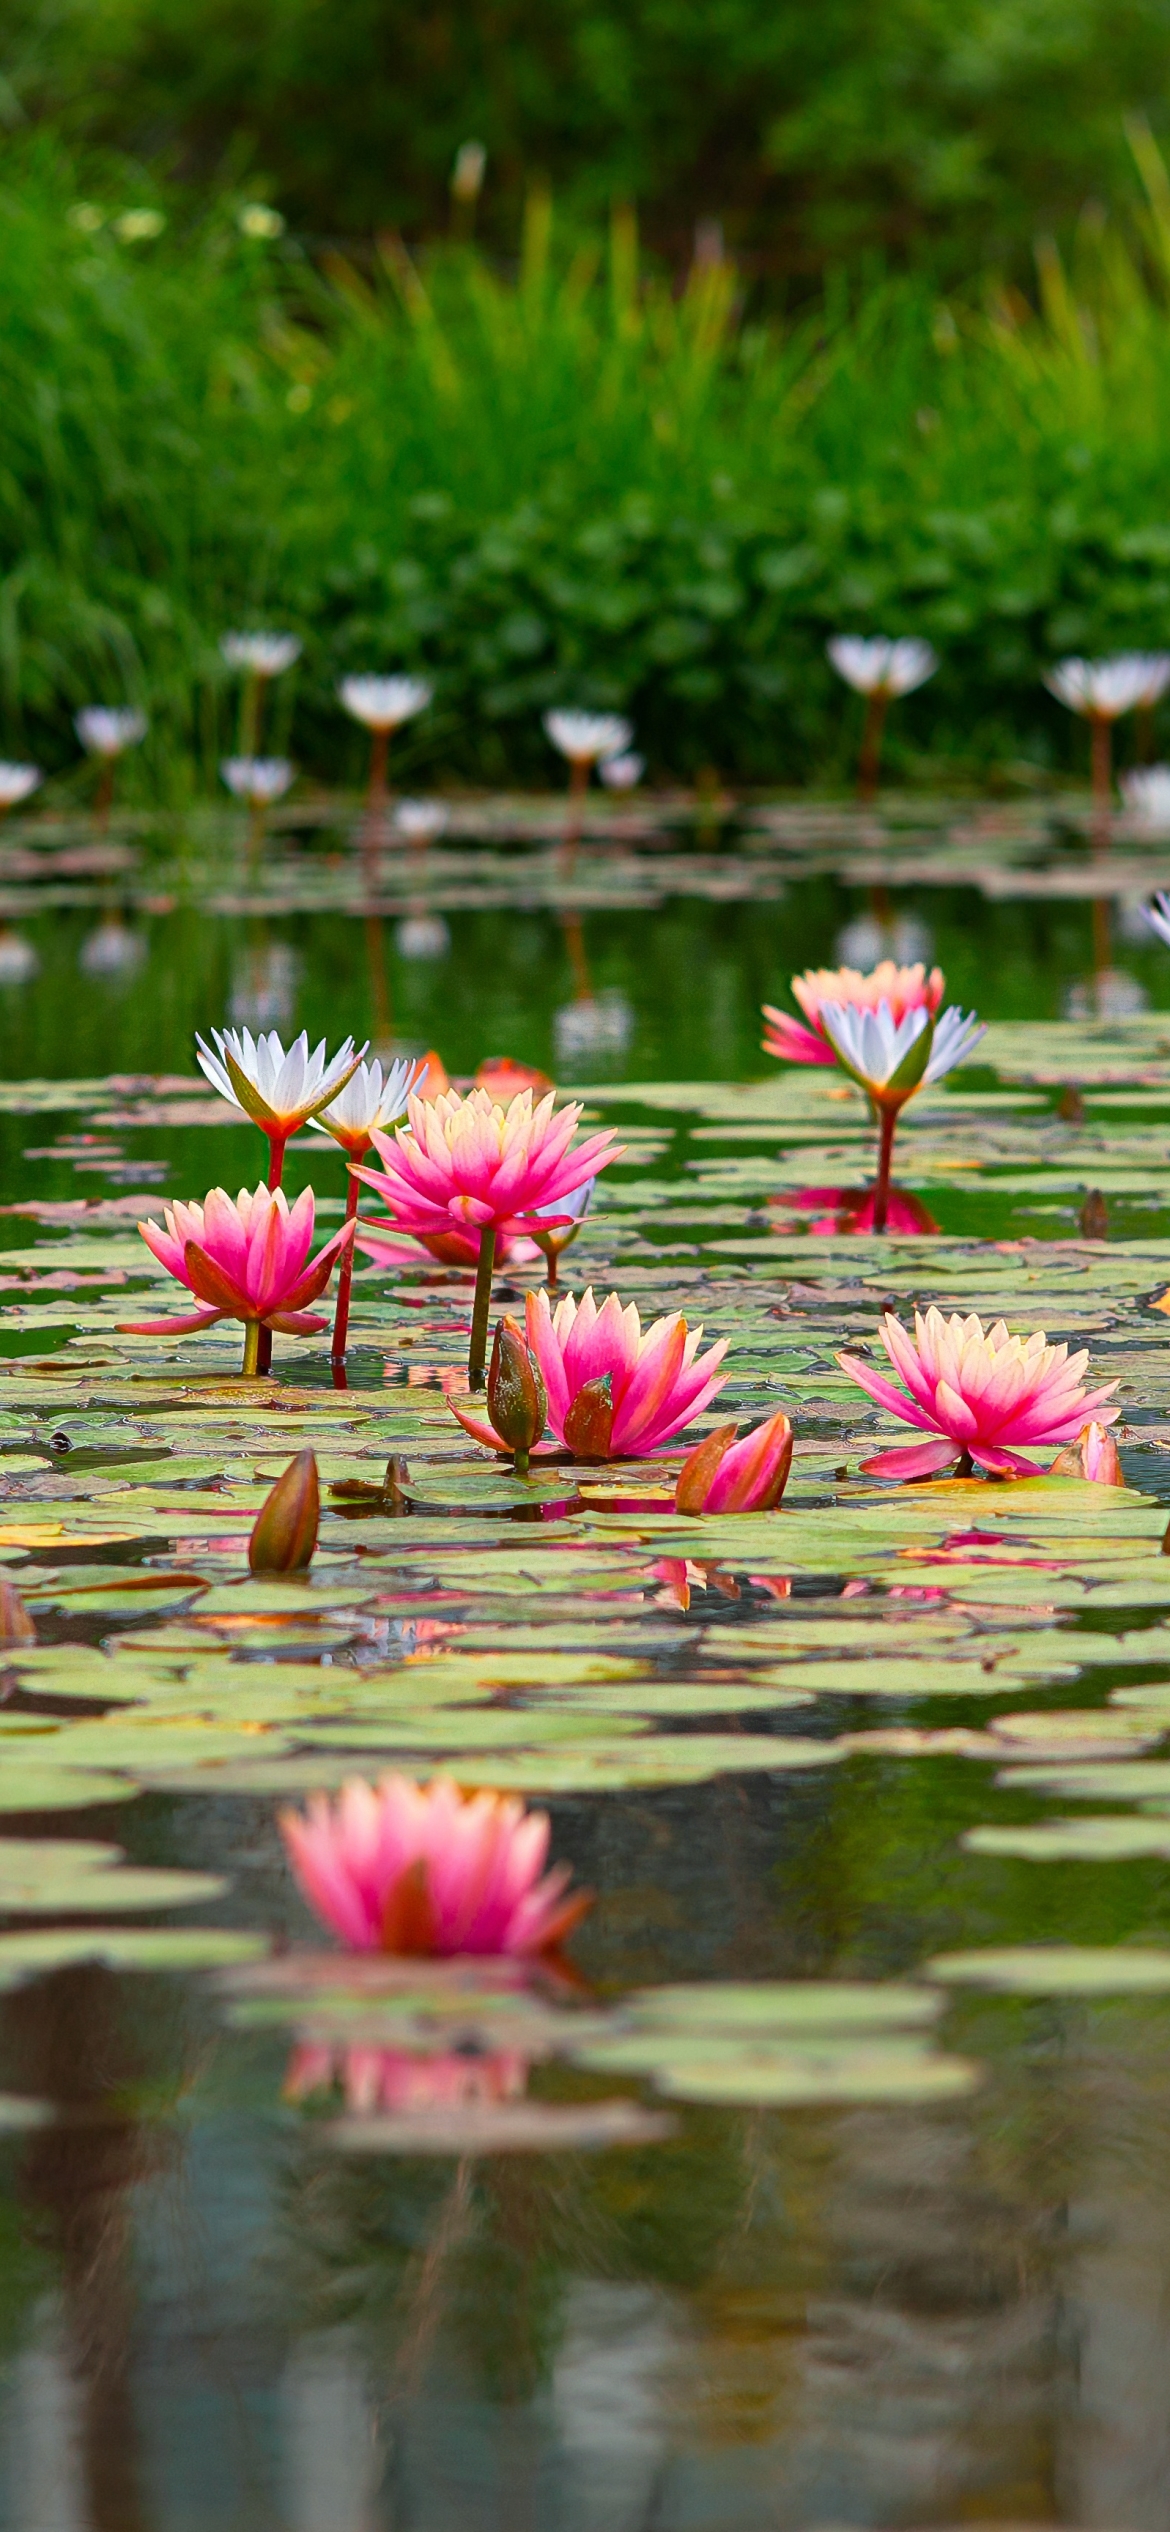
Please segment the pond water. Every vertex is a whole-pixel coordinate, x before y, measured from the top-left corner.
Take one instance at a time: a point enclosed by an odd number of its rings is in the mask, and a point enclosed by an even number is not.
[[[342,907],[305,903],[329,875],[206,909],[157,868],[7,904],[40,966],[0,998],[0,1555],[38,1631],[0,1657],[0,2525],[21,2532],[737,2532],[1025,2523],[1163,2532],[1170,2481],[1170,1582],[1170,1335],[1156,1302],[1170,1264],[1170,959],[1113,904],[1112,1009],[1094,1011],[1091,899],[1050,889],[998,895],[940,872],[894,889],[892,919],[927,930],[952,994],[993,1022],[977,1061],[913,1104],[898,1135],[906,1233],[881,1240],[850,1229],[873,1159],[864,1104],[836,1075],[767,1064],[757,1011],[867,911],[870,873],[818,846],[736,900],[675,885],[580,912],[591,982],[611,1013],[609,1043],[561,1037],[578,970],[562,902],[461,903],[455,879]],[[561,1280],[687,1315],[730,1343],[720,1416],[793,1415],[797,1456],[781,1512],[706,1520],[669,1509],[681,1448],[659,1462],[501,1473],[449,1414],[466,1349],[471,1279],[429,1262],[357,1275],[348,1388],[332,1387],[322,1339],[277,1339],[274,1381],[242,1383],[235,1334],[130,1338],[118,1326],[172,1305],[135,1226],[151,1205],[260,1177],[265,1153],[193,1071],[192,1032],[236,1015],[439,1048],[453,1074],[503,1053],[588,1084],[587,1109],[624,1141]],[[280,1804],[392,1765],[512,1790],[552,1810],[554,1852],[596,1896],[562,1973],[346,1962],[292,1888],[276,1822]],[[858,1463],[897,1432],[835,1363],[930,1299],[1088,1347],[1094,1379],[1120,1381],[1122,1489],[1063,1478],[882,1487]],[[270,1483],[302,1446],[316,1449],[325,1507],[310,1579],[247,1577],[246,1539]],[[346,1192],[337,1151],[306,1135],[287,1162],[332,1225]],[[396,926],[421,914],[449,927],[443,956],[404,956]],[[103,926],[139,944],[102,964],[86,946]],[[495,1297],[514,1308],[536,1271],[510,1266]]]

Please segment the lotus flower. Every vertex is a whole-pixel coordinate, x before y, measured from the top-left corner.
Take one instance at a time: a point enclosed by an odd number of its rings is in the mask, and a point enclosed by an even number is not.
[[[826,647],[831,662],[845,682],[866,696],[882,695],[887,701],[905,695],[929,680],[937,672],[938,658],[930,643],[913,637],[898,639],[841,635],[830,640]]]
[[[232,794],[254,808],[266,806],[283,796],[294,780],[295,768],[287,759],[245,757],[230,758],[222,762],[220,768],[221,777]]]
[[[1125,1482],[1115,1441],[1099,1420],[1089,1420],[1082,1428],[1075,1442],[1061,1451],[1053,1462],[1049,1473],[1078,1477],[1088,1482],[1123,1487]]]
[[[299,657],[302,647],[300,638],[289,634],[281,634],[228,632],[220,638],[220,651],[227,665],[257,679],[267,681],[283,673]]]
[[[543,715],[543,727],[552,744],[572,765],[588,767],[600,760],[618,757],[628,746],[633,734],[633,725],[621,715],[595,713],[571,709],[553,709]]]
[[[577,1190],[620,1154],[612,1129],[592,1136],[571,1148],[582,1108],[572,1102],[555,1115],[552,1091],[534,1107],[529,1089],[516,1095],[506,1109],[495,1104],[486,1090],[477,1088],[464,1099],[451,1092],[429,1102],[413,1096],[408,1101],[409,1127],[398,1129],[394,1142],[374,1136],[383,1171],[359,1168],[357,1174],[385,1200],[400,1230],[426,1241],[468,1227],[481,1232],[469,1359],[469,1383],[474,1389],[483,1383],[491,1280],[497,1234],[524,1232],[534,1214],[553,1227],[570,1217],[544,1211]]]
[[[744,1513],[775,1509],[782,1499],[790,1471],[793,1451],[793,1431],[788,1417],[780,1411],[737,1441],[735,1423],[724,1425],[700,1442],[687,1458],[677,1480],[674,1499],[676,1512],[701,1514]]]
[[[340,2088],[348,2112],[358,2118],[389,2114],[410,2117],[426,2112],[460,2110],[514,2101],[525,2092],[530,2060],[520,2051],[470,2052],[454,2048],[425,2054],[367,2044],[335,2048],[323,2043],[301,2043],[294,2050],[284,2084],[285,2099],[298,2102],[320,2090]]]
[[[252,1118],[282,1155],[284,1146],[298,1129],[335,1102],[361,1062],[366,1046],[355,1053],[352,1038],[347,1038],[335,1056],[327,1059],[325,1039],[310,1054],[306,1032],[302,1032],[286,1052],[276,1031],[255,1037],[246,1029],[212,1030],[215,1052],[196,1034],[197,1062],[210,1084],[229,1105]]]
[[[1069,709],[1086,718],[1111,721],[1135,709],[1152,706],[1170,683],[1170,654],[1125,653],[1094,662],[1077,657],[1065,658],[1043,676],[1049,691]]]
[[[927,975],[923,964],[900,968],[893,960],[883,960],[868,974],[846,967],[836,970],[808,970],[791,980],[791,989],[805,1014],[807,1027],[773,1006],[763,1006],[767,1028],[763,1042],[764,1050],[778,1059],[810,1064],[831,1065],[838,1060],[836,1050],[819,1022],[822,1005],[829,1003],[873,1011],[885,1002],[897,1024],[908,1011],[922,1009],[935,1015],[942,998],[945,979],[937,966]]]
[[[165,1228],[149,1220],[137,1226],[153,1255],[203,1305],[191,1315],[129,1324],[122,1333],[179,1335],[201,1330],[226,1317],[240,1319],[246,1326],[245,1372],[256,1370],[260,1328],[301,1335],[319,1332],[328,1322],[306,1312],[305,1305],[323,1294],[337,1258],[352,1239],[352,1222],[346,1223],[310,1263],[309,1252],[315,1225],[314,1193],[307,1187],[290,1209],[282,1190],[242,1190],[234,1202],[223,1189],[213,1189],[204,1202],[165,1207]]]
[[[129,747],[139,743],[145,736],[148,724],[144,713],[133,709],[110,709],[96,706],[83,708],[75,716],[75,727],[82,744],[89,753],[111,762]]]
[[[1088,1417],[1107,1424],[1117,1420],[1118,1408],[1102,1409],[1119,1384],[1116,1380],[1087,1393],[1080,1380],[1089,1356],[1083,1351],[1069,1358],[1067,1345],[1049,1345],[1044,1332],[1012,1337],[1001,1320],[986,1332],[977,1316],[945,1318],[932,1306],[924,1318],[916,1311],[914,1338],[887,1312],[879,1332],[892,1365],[905,1384],[904,1391],[854,1357],[839,1353],[837,1363],[876,1403],[935,1438],[918,1445],[881,1454],[862,1463],[865,1474],[910,1479],[935,1475],[958,1462],[962,1473],[974,1463],[991,1474],[1012,1477],[1036,1474],[1034,1464],[1021,1456],[1018,1446],[1063,1444],[1076,1438]]]
[[[701,1327],[692,1332],[678,1312],[655,1321],[643,1334],[636,1304],[623,1305],[613,1292],[599,1310],[589,1289],[579,1305],[569,1295],[552,1311],[546,1292],[528,1293],[526,1304],[526,1342],[545,1384],[549,1441],[590,1459],[646,1456],[696,1419],[726,1383],[716,1375],[728,1342],[722,1339],[700,1357]],[[472,1437],[498,1450],[501,1444],[489,1423],[449,1400],[453,1413]]]
[[[551,1833],[547,1813],[525,1811],[519,1800],[485,1790],[468,1795],[442,1778],[425,1787],[392,1773],[373,1786],[359,1778],[349,1780],[334,1803],[324,1794],[311,1799],[306,1813],[284,1811],[279,1822],[294,1875],[313,1910],[354,1950],[420,1955],[499,1954],[527,1957],[555,1950],[591,1904],[587,1895],[566,1896],[570,1868],[561,1865],[542,1877]]]
[[[433,699],[433,687],[423,680],[409,676],[356,675],[345,678],[338,689],[340,700],[349,715],[375,732],[389,733],[426,708]]]
[[[39,767],[11,762],[0,762],[0,815],[32,794],[43,782],[44,777]]]

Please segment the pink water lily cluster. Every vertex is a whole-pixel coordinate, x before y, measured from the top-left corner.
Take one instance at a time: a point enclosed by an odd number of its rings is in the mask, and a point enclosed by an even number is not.
[[[553,1311],[546,1291],[527,1294],[526,1341],[542,1378],[547,1400],[547,1447],[559,1446],[589,1460],[644,1456],[669,1441],[702,1413],[725,1383],[718,1373],[728,1342],[722,1339],[701,1355],[702,1328],[691,1330],[680,1312],[663,1316],[643,1332],[637,1307],[612,1292],[599,1309],[590,1288],[579,1303],[567,1295]],[[502,1445],[490,1422],[451,1399],[452,1410],[472,1437],[498,1450]]]
[[[351,1949],[416,1955],[501,1954],[528,1957],[555,1950],[592,1904],[587,1893],[568,1894],[569,1867],[544,1872],[550,1840],[550,1818],[507,1796],[488,1791],[467,1794],[444,1778],[425,1786],[391,1773],[374,1786],[356,1777],[345,1784],[335,1802],[323,1794],[312,1798],[305,1813],[285,1810],[280,1826],[294,1873],[312,1909]]]
[[[1105,1404],[1119,1385],[1116,1380],[1087,1392],[1081,1379],[1089,1358],[1084,1351],[1070,1357],[1067,1344],[1050,1345],[1043,1331],[1012,1337],[1002,1319],[986,1331],[977,1316],[946,1318],[933,1306],[924,1316],[916,1312],[913,1338],[892,1314],[885,1314],[879,1333],[888,1358],[905,1386],[900,1389],[867,1364],[843,1352],[836,1357],[841,1369],[876,1403],[933,1438],[916,1445],[879,1454],[861,1463],[866,1474],[907,1480],[937,1475],[947,1468],[978,1466],[991,1475],[1013,1478],[1036,1474],[1035,1463],[1022,1455],[1025,1448],[1074,1442],[1089,1418],[1108,1426],[1121,1411]]]

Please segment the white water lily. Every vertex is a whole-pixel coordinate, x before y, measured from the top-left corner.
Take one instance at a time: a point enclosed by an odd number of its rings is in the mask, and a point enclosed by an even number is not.
[[[828,1001],[820,1005],[819,1024],[841,1064],[879,1106],[900,1106],[924,1084],[940,1080],[966,1058],[986,1033],[986,1025],[952,1005],[934,1019],[926,1006],[910,1007],[896,1022],[889,1001],[883,1000],[874,1008]]]
[[[378,1058],[359,1064],[336,1099],[308,1120],[312,1130],[328,1135],[357,1157],[366,1151],[375,1133],[385,1131],[406,1113],[408,1098],[419,1075],[425,1071],[425,1060],[402,1059],[391,1064],[385,1073]]]
[[[404,675],[393,676],[360,675],[345,677],[337,691],[346,712],[372,730],[390,732],[425,709],[433,700],[433,687],[424,680]]]
[[[358,1068],[367,1045],[356,1052],[349,1037],[333,1058],[327,1058],[325,1039],[310,1053],[306,1034],[303,1030],[287,1051],[276,1031],[254,1037],[247,1028],[212,1030],[215,1052],[196,1034],[197,1061],[215,1091],[235,1108],[251,1117],[265,1132],[283,1141],[334,1101]]]
[[[1156,765],[1131,770],[1120,775],[1120,788],[1126,804],[1144,824],[1163,830],[1170,826],[1170,766]]]
[[[300,656],[302,644],[299,638],[290,634],[279,634],[230,632],[221,637],[220,651],[227,665],[248,675],[267,680],[282,674]]]
[[[424,843],[444,832],[449,824],[449,811],[446,804],[439,800],[402,799],[393,812],[393,828],[410,843]]]
[[[89,753],[111,761],[129,747],[140,743],[146,733],[148,725],[146,717],[140,710],[110,708],[96,706],[82,708],[75,716],[75,728],[82,744]]]
[[[1170,683],[1170,655],[1157,653],[1123,653],[1092,662],[1075,656],[1062,660],[1044,675],[1044,684],[1066,707],[1084,717],[1111,721],[1135,709],[1152,705]]]
[[[936,652],[928,642],[910,636],[898,639],[842,635],[832,638],[826,645],[828,657],[840,676],[856,691],[868,696],[881,695],[890,700],[915,690],[933,676],[939,664]]]
[[[632,789],[637,785],[645,771],[645,758],[636,751],[626,750],[602,760],[599,766],[600,777],[605,787],[619,792]]]
[[[552,709],[543,714],[543,727],[551,742],[572,765],[590,765],[600,760],[613,759],[627,749],[633,736],[633,725],[621,715],[593,713],[572,709]]]
[[[12,762],[0,762],[0,812],[16,805],[37,789],[45,778],[38,767]]]
[[[254,807],[265,805],[279,799],[289,788],[295,776],[295,768],[288,760],[247,757],[227,759],[220,766],[221,777],[233,795]]]

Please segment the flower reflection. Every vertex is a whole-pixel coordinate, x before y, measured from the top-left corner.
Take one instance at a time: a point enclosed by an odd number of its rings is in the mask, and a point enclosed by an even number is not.
[[[323,2091],[339,2091],[349,2112],[362,2117],[383,2113],[413,2114],[430,2109],[447,2110],[514,2101],[524,2094],[530,2060],[518,2050],[481,2051],[461,2048],[425,2053],[367,2045],[340,2047],[308,2042],[293,2049],[283,2088],[285,2098],[296,2103]]]
[[[793,1227],[782,1218],[793,1211],[814,1213],[806,1228],[814,1236],[863,1235],[875,1231],[876,1186],[871,1185],[862,1189],[826,1187],[799,1189],[769,1199],[777,1231]],[[891,1184],[886,1194],[885,1232],[897,1235],[937,1235],[940,1227],[920,1199],[908,1191]]]

